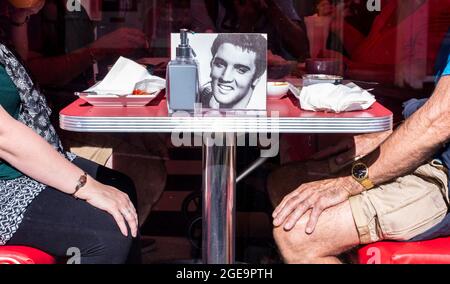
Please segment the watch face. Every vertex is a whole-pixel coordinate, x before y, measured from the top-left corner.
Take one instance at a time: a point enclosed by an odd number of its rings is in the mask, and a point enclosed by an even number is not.
[[[361,180],[365,180],[363,179],[367,178],[368,172],[368,170],[366,166],[362,164],[356,164],[353,168],[353,175],[356,179]]]

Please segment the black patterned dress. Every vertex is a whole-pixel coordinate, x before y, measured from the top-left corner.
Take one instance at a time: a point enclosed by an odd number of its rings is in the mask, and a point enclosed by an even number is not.
[[[49,119],[51,111],[48,107],[45,99],[31,79],[26,70],[13,53],[4,45],[0,42],[0,62],[5,68],[7,73],[18,90],[21,102],[20,111],[18,121],[26,125],[52,145],[55,149],[71,161],[75,158],[75,155],[68,153],[64,153],[61,143],[58,136]],[[27,207],[41,191],[45,189],[46,185],[40,183],[27,176],[22,176],[18,178],[10,180],[0,180],[0,245],[4,245],[13,235],[17,230],[22,220]]]

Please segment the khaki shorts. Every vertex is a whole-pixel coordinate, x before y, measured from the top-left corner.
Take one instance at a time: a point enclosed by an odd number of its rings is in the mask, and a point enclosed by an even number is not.
[[[350,204],[353,216],[359,235],[361,244],[366,244],[384,240],[406,241],[428,230],[440,222],[446,216],[448,209],[448,177],[445,169],[427,164],[418,168],[413,174],[398,178],[395,182],[380,186],[371,190],[350,198]]]

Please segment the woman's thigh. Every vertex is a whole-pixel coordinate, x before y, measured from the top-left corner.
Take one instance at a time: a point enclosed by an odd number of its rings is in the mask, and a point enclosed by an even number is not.
[[[131,239],[122,235],[113,217],[106,212],[94,207],[82,200],[78,200],[69,195],[49,187],[40,193],[27,209],[18,230],[7,245],[23,245],[35,247],[58,257],[66,257],[74,248],[79,250],[82,256],[96,257],[101,256],[111,258],[111,262],[122,262],[131,244]],[[84,159],[77,158],[74,163],[99,181],[115,187],[130,195],[130,199],[135,199],[133,183],[125,176]]]

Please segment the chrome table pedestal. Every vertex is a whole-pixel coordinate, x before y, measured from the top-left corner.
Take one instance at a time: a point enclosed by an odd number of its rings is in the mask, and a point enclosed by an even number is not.
[[[203,216],[202,220],[203,226],[202,246],[203,250],[203,263],[212,264],[233,264],[235,260],[235,201],[236,173],[236,135],[229,133],[224,136],[222,146],[214,144],[215,140],[208,138],[205,139],[203,147],[203,205]]]

